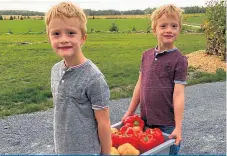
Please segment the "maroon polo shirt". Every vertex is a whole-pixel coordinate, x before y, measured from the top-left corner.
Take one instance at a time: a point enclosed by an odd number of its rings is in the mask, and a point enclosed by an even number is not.
[[[186,84],[187,71],[188,63],[187,58],[180,53],[177,48],[166,51],[161,53],[157,53],[155,48],[147,50],[143,53],[142,59],[141,68],[141,75],[141,84],[140,97],[141,115],[142,119],[144,119],[148,125],[175,125],[173,103],[173,97],[174,85],[175,83]]]

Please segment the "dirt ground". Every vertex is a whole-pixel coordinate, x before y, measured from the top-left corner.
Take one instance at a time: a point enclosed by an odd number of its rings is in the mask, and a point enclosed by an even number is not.
[[[199,69],[199,70],[210,73],[215,73],[216,71],[216,69],[221,68],[225,70],[226,72],[226,63],[219,58],[218,56],[214,55],[206,55],[204,51],[202,50],[185,55],[189,58],[188,59],[189,66],[192,66]]]

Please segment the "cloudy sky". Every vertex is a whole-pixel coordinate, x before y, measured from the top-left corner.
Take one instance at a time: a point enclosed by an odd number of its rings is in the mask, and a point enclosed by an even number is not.
[[[70,1],[78,4],[81,8],[85,9],[102,10],[112,9],[119,10],[125,10],[140,9],[144,9],[149,7],[153,8],[154,7],[158,7],[158,6],[171,3],[177,5],[178,7],[193,6],[205,6],[205,4],[207,0],[67,0],[65,1]],[[11,0],[0,0],[0,10],[25,10],[38,11],[45,12],[53,5],[63,0]]]

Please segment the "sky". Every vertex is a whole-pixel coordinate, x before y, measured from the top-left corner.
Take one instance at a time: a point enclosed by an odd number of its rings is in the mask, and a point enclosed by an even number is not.
[[[107,9],[122,10],[120,11],[127,10],[140,9],[142,10],[149,7],[153,8],[156,7],[167,4],[174,4],[179,7],[194,6],[205,6],[205,4],[207,0],[64,0],[67,1],[74,2],[82,8],[84,9],[101,10],[109,10]],[[62,1],[63,0],[10,0],[0,0],[0,10],[26,10],[35,11],[46,12],[51,6],[56,4]]]

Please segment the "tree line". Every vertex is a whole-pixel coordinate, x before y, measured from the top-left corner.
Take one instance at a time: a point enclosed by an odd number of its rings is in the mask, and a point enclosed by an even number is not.
[[[117,10],[98,10],[84,9],[85,13],[89,16],[106,15],[139,15],[150,14],[157,8],[150,8],[150,7],[143,10],[138,10],[140,9],[134,10],[121,11]],[[20,10],[0,10],[0,15],[14,15],[31,16],[43,16],[46,14],[43,12],[34,11]],[[199,13],[205,13],[206,11],[206,7],[193,6],[191,7],[182,7],[182,8],[186,14]]]
[[[16,19],[20,20],[29,19],[33,19],[42,20],[45,18],[42,16],[36,16],[31,18],[30,16],[26,16],[16,15],[12,16],[14,15],[10,15],[7,19],[6,16],[4,19],[2,14],[1,16],[0,14],[0,20],[8,20],[6,19],[12,20]]]
[[[22,10],[0,10],[0,15],[15,15],[30,16],[44,16],[45,14],[46,13],[36,11],[32,11]]]
[[[139,15],[150,14],[157,8],[149,8],[151,7],[147,8],[143,10],[129,10],[125,11],[111,10],[99,10],[97,11],[89,9],[84,9],[85,13],[90,16],[105,15]],[[206,7],[192,6],[194,7],[183,7],[180,9],[184,10],[184,13],[187,14],[201,13],[205,13],[206,11]]]

